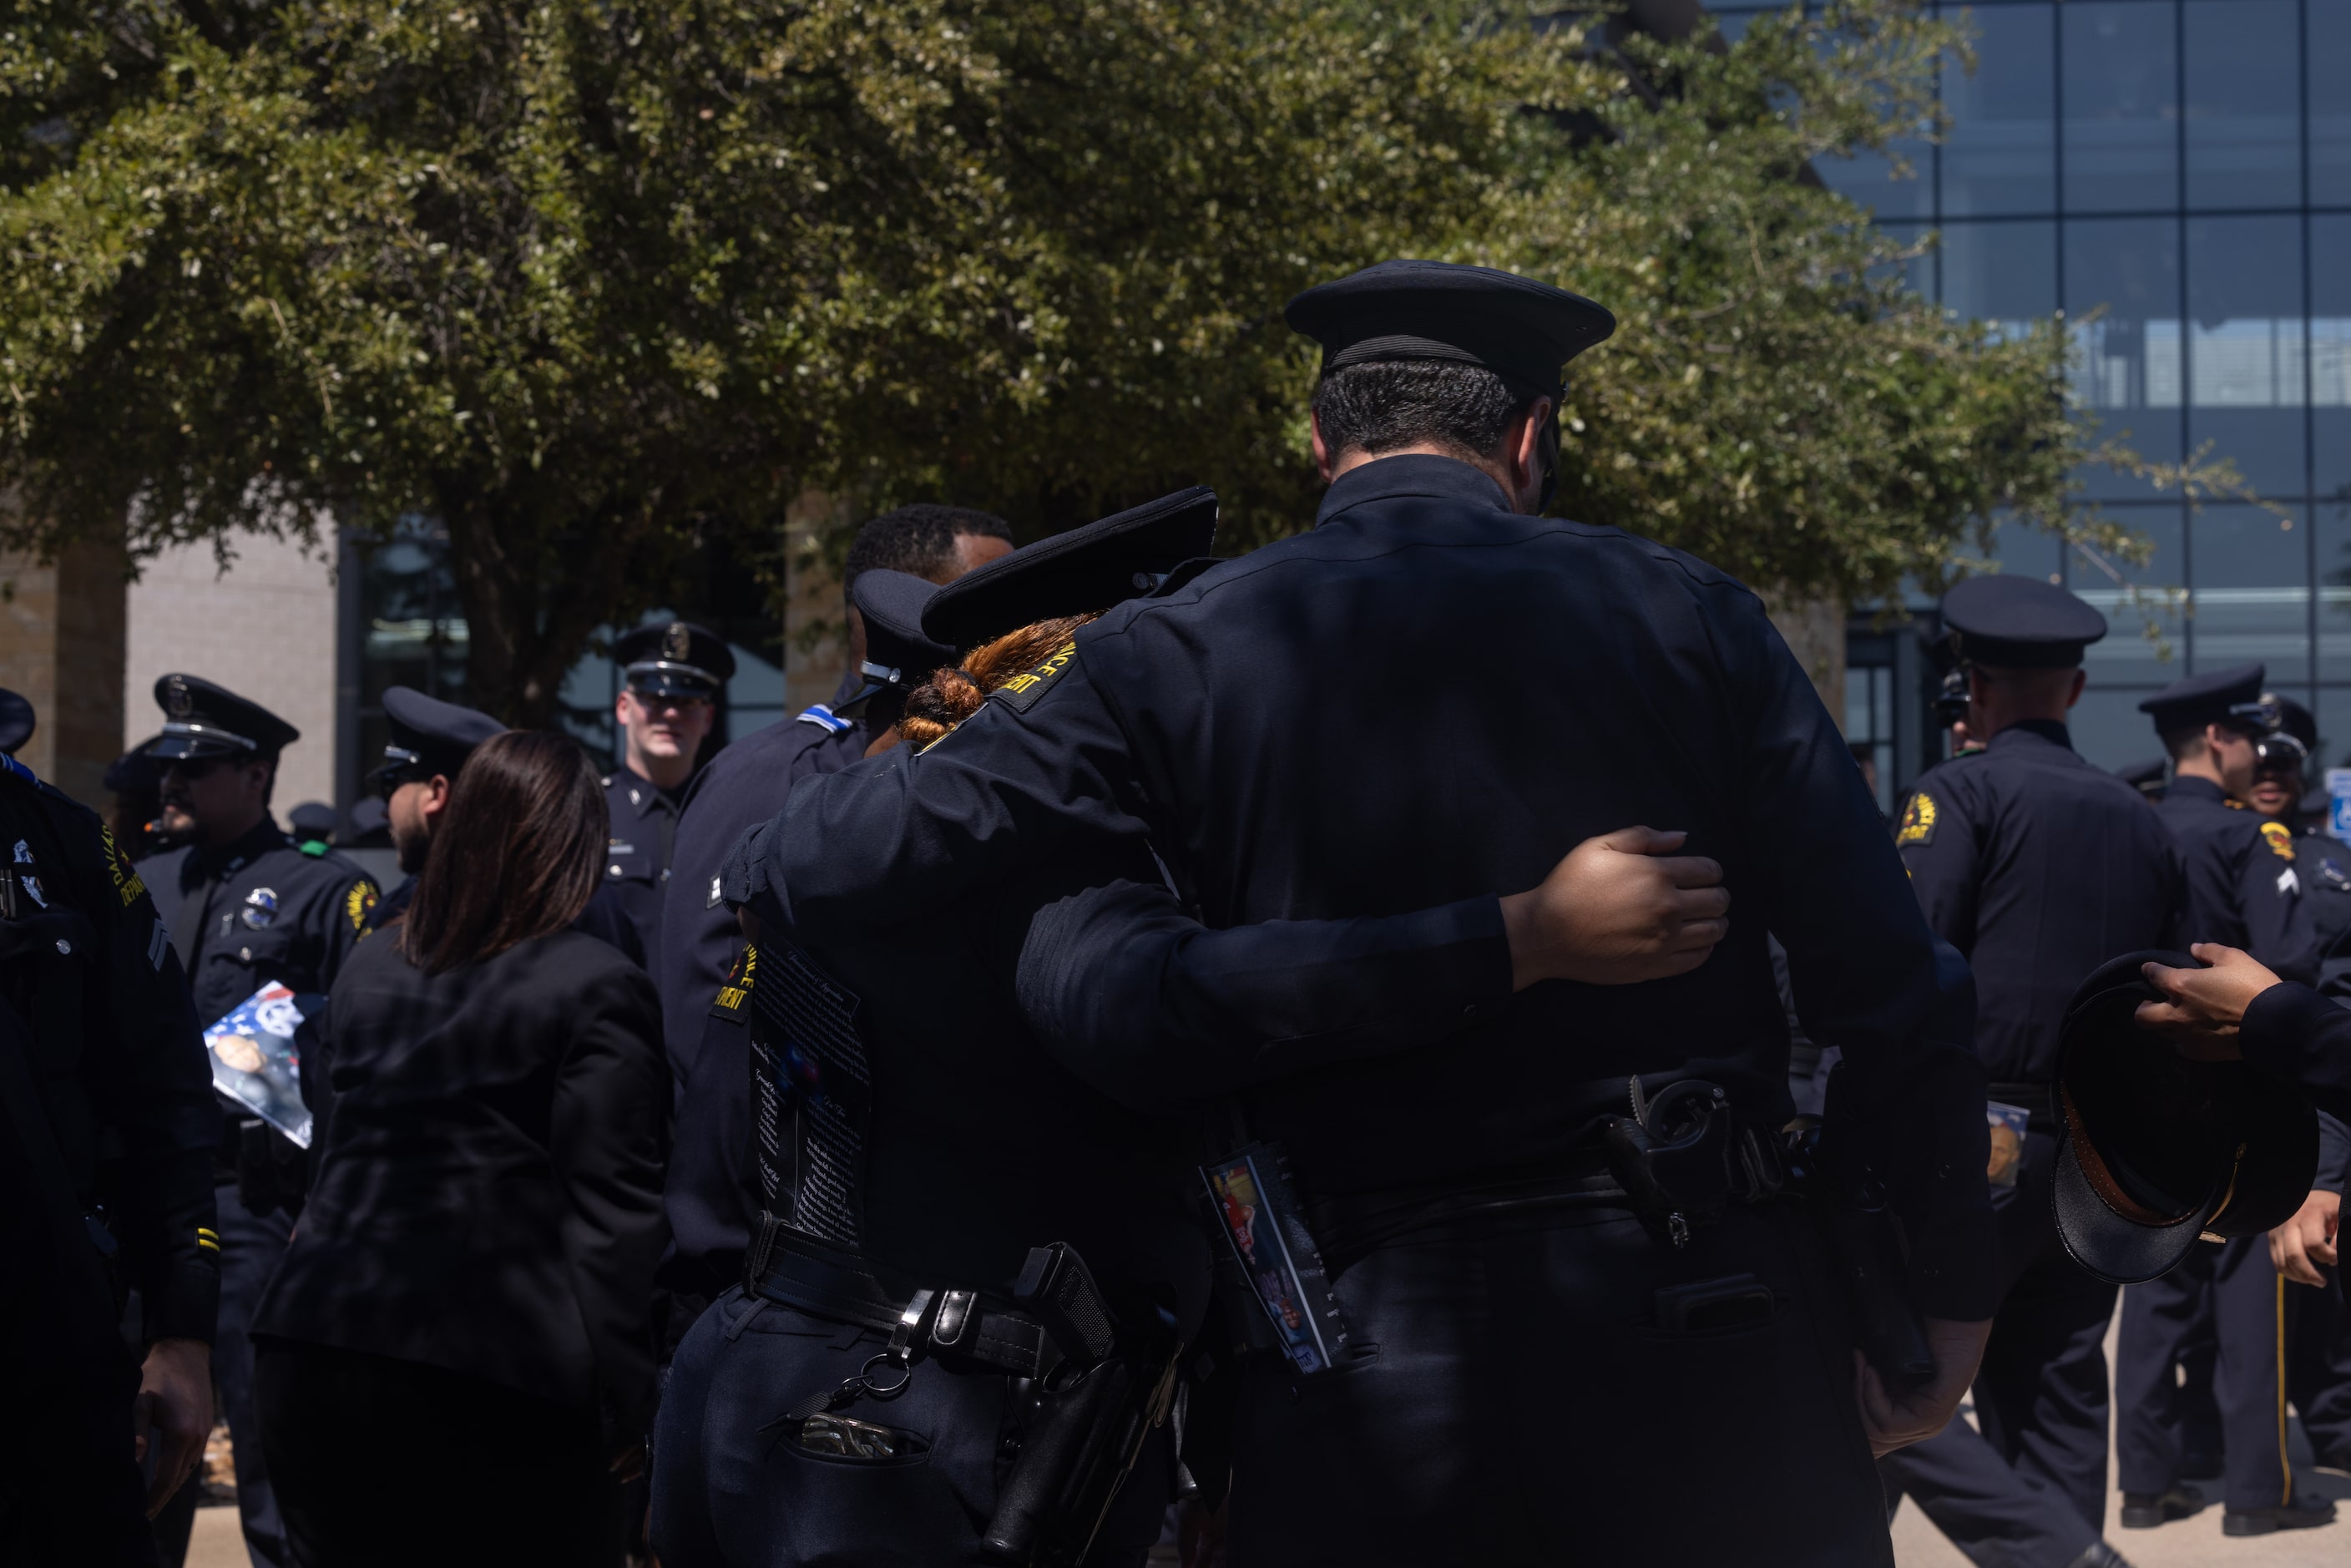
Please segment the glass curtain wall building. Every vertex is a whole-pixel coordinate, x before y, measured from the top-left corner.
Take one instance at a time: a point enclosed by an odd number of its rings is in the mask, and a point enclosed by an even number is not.
[[[2104,426],[2151,458],[2172,461],[2209,445],[2290,517],[2240,504],[2189,507],[2103,469],[2082,475],[2085,494],[2157,544],[2153,562],[2125,573],[2132,581],[2188,591],[2187,609],[2163,624],[2172,657],[2161,663],[2108,565],[2023,528],[2003,531],[1995,552],[2004,571],[2051,576],[2107,612],[2115,632],[2093,651],[2074,739],[2085,757],[2110,768],[2158,755],[2138,699],[2180,675],[2257,659],[2275,688],[2314,707],[2326,765],[2351,758],[2351,0],[1971,0],[1979,68],[1949,71],[1940,89],[1952,123],[1945,144],[1907,149],[1917,177],[1893,182],[1883,159],[1821,162],[1818,172],[1898,235],[1939,232],[1940,246],[1915,265],[1913,285],[1956,313],[2002,322],[2067,313],[2081,353],[2075,392]],[[1889,691],[1896,706],[1893,789],[1938,754],[1925,693],[1891,638],[1857,629],[1848,649],[1864,691]],[[1726,35],[1740,33],[1761,7],[1717,6]]]

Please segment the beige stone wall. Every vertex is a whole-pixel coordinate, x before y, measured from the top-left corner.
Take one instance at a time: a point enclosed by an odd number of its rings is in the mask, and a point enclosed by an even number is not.
[[[105,804],[102,773],[120,749],[125,580],[120,550],[109,546],[80,544],[46,563],[20,554],[0,555],[0,685],[18,693],[33,704],[37,720],[34,735],[16,755],[32,770],[94,809]]]
[[[785,711],[788,716],[832,698],[847,668],[842,588],[834,574],[822,565],[820,544],[822,532],[841,522],[848,504],[810,489],[795,499],[786,512],[786,527],[789,594],[785,616]]]
[[[156,679],[173,671],[203,676],[262,705],[301,730],[301,738],[285,752],[272,805],[281,822],[291,805],[312,800],[334,803],[337,659],[337,595],[332,570],[319,549],[256,534],[238,538],[229,569],[223,574],[209,546],[174,549],[152,561],[130,590],[122,691],[121,743],[124,747],[154,734],[162,718],[152,694]]]
[[[1831,716],[1841,727],[1845,723],[1846,615],[1842,606],[1827,601],[1772,603],[1769,607],[1771,621],[1813,683]]]

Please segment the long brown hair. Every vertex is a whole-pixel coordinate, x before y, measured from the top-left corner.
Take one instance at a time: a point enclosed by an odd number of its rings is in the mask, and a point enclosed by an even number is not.
[[[929,681],[908,695],[898,727],[904,740],[917,747],[926,746],[955,728],[980,707],[987,695],[1019,674],[1040,664],[1071,638],[1077,629],[1099,617],[1097,612],[1040,622],[1003,635],[970,652],[959,668],[937,670]]]
[[[597,771],[580,745],[557,733],[514,730],[496,735],[475,748],[459,772],[433,836],[413,899],[398,936],[402,951],[427,973],[436,974],[565,928],[580,915],[595,890],[609,834],[608,811]]]

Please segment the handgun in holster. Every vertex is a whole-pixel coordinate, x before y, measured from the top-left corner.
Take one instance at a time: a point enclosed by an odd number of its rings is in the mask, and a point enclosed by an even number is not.
[[[982,1539],[981,1552],[988,1561],[1048,1568],[1074,1568],[1082,1561],[1152,1429],[1168,1418],[1182,1343],[1172,1316],[1158,1309],[1114,1313],[1078,1254],[1064,1243],[1031,1250],[1014,1294],[1025,1311],[1043,1324],[1063,1354],[1061,1364],[1032,1385],[1033,1406],[1022,1435],[1019,1453]]]
[[[1906,1254],[1896,1222],[1886,1206],[1882,1187],[1869,1175],[1839,1169],[1839,1161],[1823,1158],[1819,1126],[1799,1125],[1785,1134],[1786,1161],[1792,1184],[1803,1193],[1834,1265],[1845,1284],[1855,1343],[1891,1391],[1918,1387],[1931,1381],[1936,1367],[1922,1318],[1909,1294]]]

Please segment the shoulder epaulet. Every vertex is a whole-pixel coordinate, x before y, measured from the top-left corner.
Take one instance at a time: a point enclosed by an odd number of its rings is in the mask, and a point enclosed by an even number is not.
[[[1222,563],[1224,558],[1207,556],[1188,559],[1179,563],[1161,579],[1144,597],[1147,599],[1165,598],[1174,594],[1208,570]]]
[[[838,734],[852,727],[852,721],[836,714],[824,704],[813,704],[795,716],[795,722],[810,724],[830,733]]]

